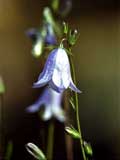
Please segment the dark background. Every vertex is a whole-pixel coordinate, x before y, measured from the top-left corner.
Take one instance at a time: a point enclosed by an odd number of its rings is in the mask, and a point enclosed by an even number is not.
[[[120,53],[119,55],[120,47],[119,43],[120,41],[120,13],[119,9],[120,3],[119,1],[111,0],[73,0],[73,9],[70,15],[66,19],[73,28],[77,28],[80,32],[80,37],[73,51],[78,83],[77,84],[83,92],[79,97],[80,107],[80,114],[81,126],[84,138],[92,144],[94,152],[94,160],[120,160],[120,80]],[[24,112],[25,108],[35,101],[41,90],[32,89],[32,84],[37,78],[43,66],[43,63],[41,58],[37,60],[31,56],[31,49],[32,47],[31,42],[25,35],[25,31],[29,28],[34,27],[38,27],[42,21],[42,13],[43,7],[49,4],[49,1],[37,0],[1,0],[0,3],[0,73],[3,77],[6,85],[6,93],[4,99],[4,104],[5,130],[6,140],[12,140],[14,145],[12,160],[17,160],[21,159],[23,160],[32,159],[26,151],[24,146],[28,142],[33,142],[39,145],[45,143],[43,140],[42,135],[47,133],[47,127],[48,123],[43,124],[39,119],[37,115],[29,115]],[[64,135],[63,127],[65,127],[56,121],[55,157],[55,159],[66,160],[66,156],[63,139]],[[79,160],[79,146],[74,148],[75,154],[75,159]],[[59,133],[58,128],[60,128]]]

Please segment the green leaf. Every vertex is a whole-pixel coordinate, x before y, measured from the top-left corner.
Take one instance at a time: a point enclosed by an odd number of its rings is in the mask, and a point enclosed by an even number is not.
[[[7,145],[6,153],[5,156],[5,160],[10,160],[12,155],[13,149],[13,145],[12,141],[9,141]]]
[[[93,152],[91,144],[86,142],[85,140],[84,143],[84,149],[87,155],[92,156],[93,154]]]
[[[69,101],[73,109],[76,110],[76,107],[75,106],[73,97],[71,97]]]
[[[74,138],[76,139],[80,139],[80,135],[78,131],[74,128],[72,126],[70,127],[65,127],[66,132]]]
[[[38,160],[46,160],[46,158],[44,154],[41,149],[38,148],[35,144],[31,143],[27,143],[26,146],[27,151],[35,158]]]
[[[5,85],[3,80],[1,76],[0,77],[0,94],[4,94],[5,92]]]

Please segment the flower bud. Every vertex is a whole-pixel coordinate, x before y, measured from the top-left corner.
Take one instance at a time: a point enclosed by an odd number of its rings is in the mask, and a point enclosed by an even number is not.
[[[85,152],[88,156],[92,156],[93,154],[92,148],[90,143],[87,143],[85,140],[84,142],[84,148]]]
[[[65,127],[66,132],[74,138],[79,139],[80,137],[80,135],[78,131],[72,127]]]
[[[63,22],[63,33],[66,34],[68,33],[68,30],[69,28],[67,23]]]
[[[44,46],[44,42],[42,38],[39,38],[35,44],[33,45],[32,54],[33,56],[37,58],[38,57],[43,53]]]
[[[35,158],[39,160],[46,160],[46,158],[42,151],[34,144],[32,143],[27,143],[26,146],[27,151]]]
[[[68,40],[69,44],[73,46],[73,44],[74,46],[76,42],[78,37],[78,32],[76,29],[72,31],[71,29],[68,36]]]

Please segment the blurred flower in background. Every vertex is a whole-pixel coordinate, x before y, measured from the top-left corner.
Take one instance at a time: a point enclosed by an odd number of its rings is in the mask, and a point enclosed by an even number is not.
[[[52,45],[56,45],[57,41],[56,36],[54,32],[53,28],[50,24],[46,23],[48,24],[44,24],[44,25],[40,30],[40,31],[36,29],[32,28],[27,31],[27,36],[31,38],[33,43],[33,46],[32,53],[35,57],[39,57],[43,52],[44,48],[44,45],[49,45],[47,44]]]
[[[50,8],[49,7],[45,7],[43,11],[43,22],[40,28],[41,29],[30,28],[32,29],[30,29],[26,32],[27,36],[31,38],[33,43],[32,54],[33,56],[37,58],[37,57],[41,56],[42,52],[43,54],[44,48],[45,47],[47,46],[45,45],[53,46],[57,44],[57,38],[62,36],[62,33],[63,35],[61,28],[62,30],[62,28],[58,21],[56,20],[55,19]]]
[[[42,95],[40,95],[40,96],[36,102],[32,105],[27,108],[27,112],[32,113],[38,112],[41,108],[43,106],[45,107],[44,112],[42,116],[42,119],[46,121],[47,120],[52,119],[50,118],[54,117],[61,122],[64,122],[65,120],[65,114],[61,106],[62,97],[62,93],[59,93],[55,91],[51,88],[50,87],[46,87],[45,90],[44,90]]]
[[[53,10],[54,10],[55,13],[63,17],[67,16],[70,12],[72,8],[72,0],[52,0],[52,4],[51,2],[52,6],[51,4]]]

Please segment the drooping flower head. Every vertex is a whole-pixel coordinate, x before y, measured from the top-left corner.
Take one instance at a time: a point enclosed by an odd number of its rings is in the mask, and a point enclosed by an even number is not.
[[[80,91],[75,85],[72,80],[70,69],[70,66],[68,57],[66,52],[65,49],[61,48],[56,48],[58,49],[55,49],[50,53],[46,62],[43,70],[41,74],[39,75],[38,80],[36,83],[34,83],[33,87],[36,88],[42,87],[46,85],[47,84],[49,84],[50,87],[58,92],[62,92],[69,87],[71,89],[76,92],[79,92],[80,94]]]
[[[48,44],[51,45],[55,45],[57,42],[56,36],[54,31],[52,25],[49,24],[49,23],[45,23],[47,24],[44,24],[40,31],[36,29],[33,28],[28,30],[27,32],[27,36],[31,38],[33,42],[33,45],[32,54],[37,57],[41,55],[43,51],[44,47],[44,45]]]
[[[34,43],[36,43],[38,39],[43,38],[41,39],[45,39],[45,43],[54,45],[55,44],[57,43],[56,37],[52,26],[51,25],[47,23],[48,24],[44,24],[43,29],[40,30],[40,31],[34,28],[29,29],[26,33],[28,37],[30,37]]]
[[[31,113],[33,113],[39,111],[42,106],[44,105],[45,109],[43,114],[42,117],[43,120],[48,120],[52,117],[54,117],[58,120],[62,122],[65,120],[64,112],[62,108],[61,109],[61,105],[62,93],[59,93],[55,91],[51,88],[47,87],[44,91],[42,95],[40,95],[40,96],[36,102],[32,105],[27,108],[27,111]]]

